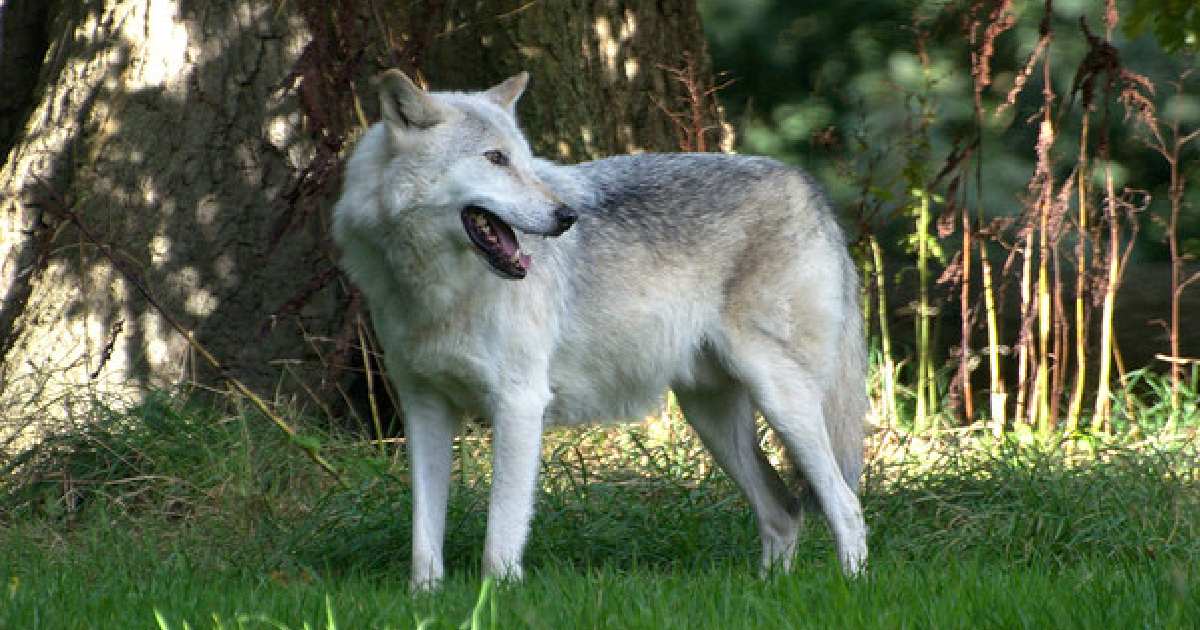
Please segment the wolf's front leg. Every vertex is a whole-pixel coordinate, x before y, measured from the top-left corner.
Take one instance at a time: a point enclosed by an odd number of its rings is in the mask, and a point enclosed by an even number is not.
[[[452,441],[458,426],[458,419],[446,403],[436,396],[416,391],[401,391],[400,396],[405,419],[405,428],[413,491],[412,548],[412,569],[410,585],[413,591],[429,590],[438,587],[444,574],[443,559],[444,536],[452,458]]]
[[[545,401],[515,401],[500,405],[494,418],[493,459],[492,483],[483,561],[484,575],[507,579],[518,580],[522,578],[521,558],[527,538],[534,505],[535,494],[540,462],[540,451]]]

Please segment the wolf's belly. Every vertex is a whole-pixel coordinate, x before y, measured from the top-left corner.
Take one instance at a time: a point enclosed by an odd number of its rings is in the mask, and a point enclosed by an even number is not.
[[[552,374],[552,399],[545,413],[546,425],[571,425],[639,421],[660,408],[667,388],[667,383],[632,383],[612,376],[571,374],[562,377]]]
[[[605,344],[564,344],[554,355],[550,368],[550,380],[553,397],[546,414],[546,424],[573,424],[638,421],[660,409],[666,389],[677,386],[698,387],[719,383],[727,377],[710,350],[697,336],[672,343],[649,344],[640,335],[633,339],[617,335],[609,338]]]

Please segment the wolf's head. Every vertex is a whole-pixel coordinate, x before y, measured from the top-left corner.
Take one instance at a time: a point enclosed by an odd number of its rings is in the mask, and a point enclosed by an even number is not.
[[[524,279],[531,263],[529,255],[521,251],[516,232],[556,237],[571,227],[577,215],[557,198],[534,172],[534,157],[515,119],[515,105],[529,79],[523,72],[487,90],[473,93],[430,92],[420,89],[401,71],[391,70],[382,74],[379,81],[383,120],[390,147],[388,174],[397,180],[385,184],[394,211],[427,215],[411,218],[476,251],[502,278]]]

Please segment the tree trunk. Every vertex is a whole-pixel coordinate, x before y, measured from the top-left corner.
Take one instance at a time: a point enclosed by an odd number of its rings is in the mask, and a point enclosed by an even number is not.
[[[694,78],[700,94],[712,82],[694,0],[426,2],[391,0],[109,0],[86,2],[7,0],[0,16],[0,86],[6,97],[0,108],[0,408],[0,446],[37,422],[80,416],[95,400],[134,401],[149,388],[214,378],[156,306],[139,295],[138,284],[228,367],[228,371],[263,393],[303,392],[327,405],[347,390],[346,366],[359,356],[358,301],[336,269],[328,235],[328,209],[338,190],[342,159],[364,123],[375,118],[376,102],[369,78],[386,66],[398,66],[440,88],[481,88],[525,68],[534,78],[519,110],[527,132],[540,154],[571,161],[627,151],[676,149],[686,126],[700,128],[709,121],[668,115],[688,108],[683,79]],[[98,243],[63,219],[63,207],[80,216]],[[704,102],[703,116],[716,113]]]

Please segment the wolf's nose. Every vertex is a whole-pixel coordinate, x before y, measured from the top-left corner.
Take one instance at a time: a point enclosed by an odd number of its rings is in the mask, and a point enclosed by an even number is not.
[[[576,221],[578,217],[575,211],[567,205],[560,205],[554,210],[554,215],[557,221],[558,225],[555,236],[560,235],[569,229]]]

